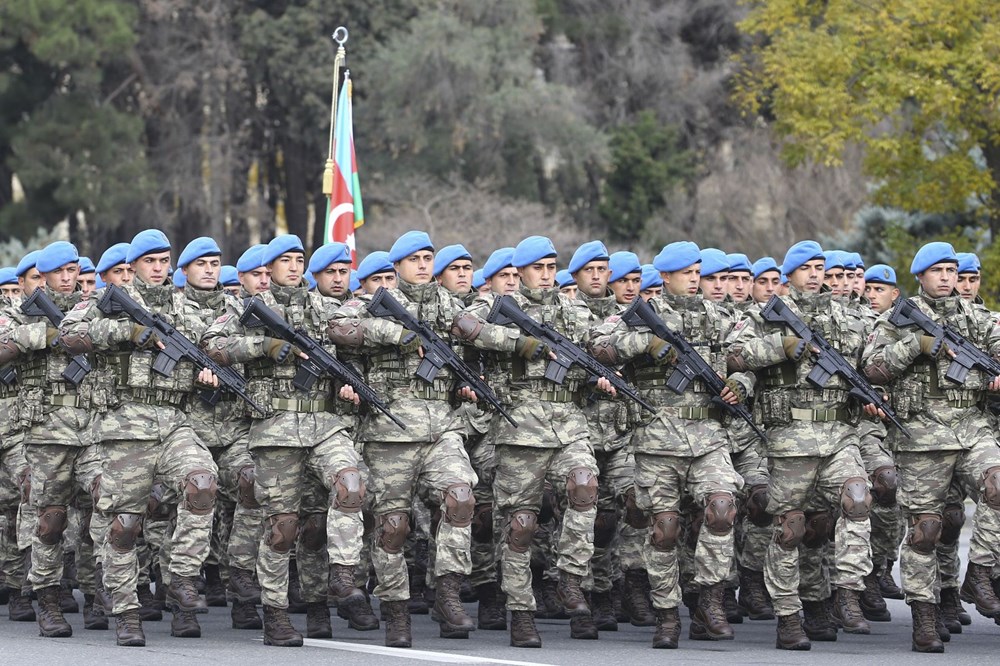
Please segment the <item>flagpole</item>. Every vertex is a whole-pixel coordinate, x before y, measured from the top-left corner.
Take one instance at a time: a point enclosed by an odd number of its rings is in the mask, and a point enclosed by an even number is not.
[[[348,30],[340,25],[333,34],[331,38],[339,44],[335,57],[332,90],[329,139],[328,146],[328,158],[325,164],[322,186],[323,193],[329,198],[333,193],[334,163],[334,142],[338,92],[341,70],[346,62],[346,53],[344,45],[348,39]]]

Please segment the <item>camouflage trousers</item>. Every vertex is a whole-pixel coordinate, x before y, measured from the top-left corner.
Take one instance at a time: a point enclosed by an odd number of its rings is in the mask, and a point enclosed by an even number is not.
[[[747,519],[743,510],[737,526],[736,541],[736,558],[739,565],[749,570],[757,572],[763,571],[766,552],[772,535],[771,528],[757,526]],[[742,477],[744,484],[739,498],[741,506],[745,507],[750,490],[755,486],[768,484],[769,478],[766,460],[756,446],[752,444],[740,451],[734,452],[731,457],[735,471]],[[737,584],[738,579],[734,571],[730,578],[730,584]]]
[[[825,510],[836,516],[833,565],[830,569],[830,582],[836,586],[858,591],[863,591],[862,578],[872,571],[870,547],[870,520],[847,520],[841,509],[841,493],[844,482],[851,478],[866,478],[858,446],[846,444],[838,452],[826,457],[769,457],[768,511],[775,516],[774,535],[768,548],[765,561],[765,580],[777,615],[786,615],[800,611],[800,567],[804,563],[808,570],[805,589],[811,590],[810,597],[823,595],[823,562],[823,547],[813,548],[800,560],[800,548],[787,549],[779,544],[782,528],[778,521],[783,514],[797,509],[809,512]]]
[[[21,444],[16,444],[0,451],[0,575],[3,579],[2,584],[10,588],[19,590],[24,587],[27,550],[20,548],[18,542],[18,515],[22,497],[21,485],[28,472],[28,466]]]
[[[497,517],[492,514],[493,492],[493,481],[496,464],[495,448],[489,435],[476,432],[469,435],[466,445],[473,470],[478,478],[478,483],[474,489],[477,511],[471,531],[471,563],[470,584],[474,586],[495,582],[497,578],[497,556],[495,544],[495,535],[499,533]]]
[[[886,559],[895,561],[902,535],[901,513],[897,503],[892,506],[883,506],[874,502],[871,511],[871,538],[872,560],[877,569]],[[869,422],[863,422],[861,428],[860,449],[864,467],[870,478],[876,470],[882,467],[895,465],[894,457],[884,443],[884,426],[873,427]]]
[[[217,507],[212,536],[212,546],[207,563],[221,565],[224,571],[230,566],[250,571],[254,570],[257,556],[257,547],[260,540],[263,516],[259,507],[255,508],[239,501],[239,481],[241,469],[253,468],[254,463],[247,445],[249,426],[247,421],[243,439],[227,447],[210,449],[219,469],[220,483],[220,501]]]
[[[941,588],[956,588],[960,586],[961,564],[959,549],[959,540],[955,539],[949,543],[939,541],[936,547],[936,555],[938,562],[939,581]],[[958,478],[953,478],[946,497],[945,506],[961,506],[964,513],[966,499],[977,494],[977,489],[964,487]]]
[[[602,593],[610,591],[615,581],[621,579],[623,570],[643,568],[641,553],[644,531],[629,527],[624,521],[625,494],[634,485],[634,458],[626,447],[610,450],[594,450],[599,472],[599,481],[597,515],[595,519],[594,554],[592,561],[593,584],[592,591]]]
[[[735,471],[728,451],[721,448],[698,457],[646,454],[640,450],[635,453],[635,485],[637,506],[656,520],[656,514],[682,511],[682,502],[687,498],[698,507],[703,507],[709,495],[716,493],[728,493],[735,498],[744,481]],[[677,608],[681,601],[681,594],[678,550],[676,546],[656,547],[654,528],[649,527],[643,553],[652,591],[652,600],[654,608],[665,609]],[[709,586],[725,581],[731,573],[734,557],[734,535],[732,531],[722,535],[712,534],[708,529],[699,529],[692,564],[694,585]]]

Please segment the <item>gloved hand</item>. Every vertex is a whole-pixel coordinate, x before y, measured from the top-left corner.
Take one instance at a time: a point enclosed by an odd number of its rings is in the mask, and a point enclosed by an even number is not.
[[[940,339],[926,335],[921,335],[919,339],[919,344],[921,353],[932,358],[938,359],[943,357],[947,353],[948,349],[947,345]]]
[[[782,345],[786,356],[789,360],[798,361],[806,350],[806,341],[796,336],[784,336],[782,339]]]
[[[515,353],[527,360],[532,361],[537,360],[544,355],[548,355],[549,349],[547,345],[539,339],[532,336],[522,335],[517,340],[515,344]]]
[[[740,403],[745,402],[747,398],[747,392],[744,386],[739,382],[732,378],[730,378],[725,380],[725,385],[731,392],[737,396]]]
[[[404,328],[401,332],[397,341],[397,345],[402,353],[407,354],[416,352],[421,347],[421,342],[416,333]]]
[[[160,342],[153,329],[139,324],[132,324],[130,339],[139,349],[149,349],[155,347],[158,342]]]
[[[47,325],[46,330],[46,345],[51,348],[56,342],[59,336],[59,330],[56,328]]]
[[[646,351],[652,358],[655,365],[672,365],[676,363],[678,355],[676,349],[666,341],[658,337],[654,336],[647,346]]]
[[[267,356],[277,363],[283,363],[291,352],[292,346],[284,340],[268,337],[264,337],[264,349]]]

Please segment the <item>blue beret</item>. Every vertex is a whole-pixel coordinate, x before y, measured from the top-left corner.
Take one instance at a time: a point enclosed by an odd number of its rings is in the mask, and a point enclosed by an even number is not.
[[[357,276],[359,271],[352,269],[350,276],[349,289],[353,292],[361,289],[361,282]]]
[[[828,271],[838,268],[847,268],[848,253],[837,250],[823,252],[824,258],[825,270]]]
[[[261,264],[266,265],[270,264],[283,254],[288,253],[300,253],[304,254],[304,247],[299,237],[293,234],[284,234],[276,237],[270,241],[262,252]]]
[[[849,261],[852,262],[854,268],[865,268],[865,264],[863,259],[860,253],[854,252],[849,253]]]
[[[785,285],[788,283],[788,279],[786,275],[782,274],[780,279],[780,283],[781,285]]]
[[[36,267],[37,260],[42,250],[35,250],[25,255],[18,263],[15,270],[16,276],[20,278],[21,277],[32,268]]]
[[[576,273],[588,263],[592,261],[609,260],[609,254],[607,249],[601,241],[594,240],[583,244],[574,252],[569,263],[568,269],[571,274]]]
[[[177,268],[183,268],[199,258],[210,256],[221,256],[221,250],[215,240],[209,237],[199,237],[190,242],[181,253],[177,263]]]
[[[482,270],[484,281],[492,278],[495,274],[504,269],[512,266],[512,262],[515,251],[514,247],[505,247],[494,251],[487,260]]]
[[[559,288],[570,286],[574,286],[577,284],[573,276],[569,271],[564,269],[564,270],[557,271],[555,278],[556,283]]]
[[[389,253],[385,251],[375,251],[366,256],[360,263],[357,270],[357,279],[364,280],[374,274],[386,272],[394,272],[394,268],[392,263],[389,259]]]
[[[187,277],[183,271],[177,270],[171,277],[171,281],[176,288],[181,288],[185,287],[187,281]]]
[[[787,275],[793,272],[806,263],[818,259],[824,259],[823,251],[820,245],[816,241],[806,240],[797,243],[790,247],[785,256],[782,265],[782,274]]]
[[[399,237],[391,247],[388,255],[390,263],[395,263],[421,250],[434,250],[433,245],[427,233],[421,231],[411,230]]]
[[[897,278],[895,270],[890,266],[883,264],[876,264],[867,270],[864,275],[866,283],[881,283],[895,286],[897,283]]]
[[[224,286],[236,286],[240,284],[236,267],[231,265],[223,265],[221,268],[219,282]]]
[[[557,253],[550,239],[543,236],[529,236],[521,241],[516,247],[510,264],[516,268],[527,266],[547,257],[556,257]]]
[[[40,272],[44,273],[52,271],[66,264],[79,262],[79,254],[76,247],[73,244],[66,241],[55,241],[44,248],[40,253],[36,261],[36,267]]]
[[[81,256],[79,259],[80,270],[79,271],[80,275],[86,274],[95,273],[96,269],[93,263],[90,258]]]
[[[918,250],[911,264],[910,272],[914,275],[918,275],[937,263],[941,263],[946,262],[958,264],[958,257],[952,245],[945,242],[932,242],[926,244]]]
[[[700,248],[693,241],[677,241],[664,247],[659,254],[654,257],[653,264],[656,269],[661,272],[675,272],[701,262]]]
[[[262,260],[264,252],[267,248],[267,244],[258,244],[250,247],[242,254],[237,262],[236,267],[238,272],[249,272],[261,268],[264,264]]]
[[[17,276],[15,267],[4,267],[0,269],[0,285],[17,284]]]
[[[95,289],[102,289],[106,287],[106,283],[102,280],[99,274],[95,277]]]
[[[334,263],[352,263],[351,251],[348,245],[343,243],[336,242],[323,245],[314,252],[309,261],[308,266],[308,273],[314,273],[321,272]]]
[[[747,255],[739,253],[732,253],[727,255],[727,259],[729,263],[729,268],[731,272],[744,271],[752,274],[752,265]]]
[[[642,265],[642,275],[641,290],[664,286],[663,285],[663,281],[658,270],[651,264]]]
[[[111,246],[102,254],[96,267],[97,273],[102,273],[117,265],[127,263],[127,257],[129,249],[129,243],[122,242]]]
[[[305,276],[305,279],[307,283],[309,291],[315,290],[317,286],[317,283],[311,272],[310,274],[308,271]]]
[[[975,273],[977,274],[981,272],[981,266],[980,261],[977,255],[973,253],[958,253],[958,273]]]
[[[147,254],[169,251],[171,247],[168,239],[162,231],[154,229],[148,229],[138,233],[129,244],[129,249],[126,256],[126,262],[130,263]]]
[[[483,269],[479,269],[473,272],[472,287],[473,289],[477,290],[482,287],[485,283],[485,279],[483,276]]]
[[[729,262],[726,254],[720,250],[715,248],[707,248],[700,251],[701,263],[701,277],[707,277],[722,272],[729,272]]]
[[[467,259],[472,260],[472,256],[464,246],[460,244],[455,244],[443,248],[436,253],[433,276],[438,277],[449,265],[459,259]]]
[[[613,282],[631,273],[641,273],[642,268],[637,255],[631,252],[616,252],[611,255],[609,259],[609,265],[610,271],[609,282]]]
[[[755,280],[764,273],[772,270],[780,273],[780,270],[775,260],[770,256],[759,258],[752,266],[752,275]]]

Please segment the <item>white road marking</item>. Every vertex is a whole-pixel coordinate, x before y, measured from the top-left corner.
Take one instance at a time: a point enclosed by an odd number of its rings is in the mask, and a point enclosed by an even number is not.
[[[422,660],[440,663],[471,664],[492,664],[510,666],[551,666],[538,662],[533,662],[499,659],[451,653],[394,648],[374,645],[364,645],[337,641],[305,638],[304,646],[382,655],[402,659]]]

